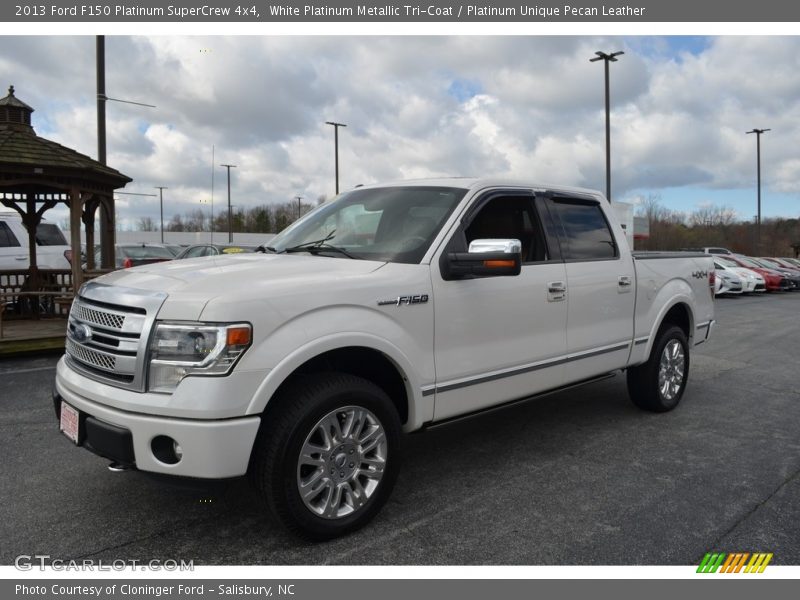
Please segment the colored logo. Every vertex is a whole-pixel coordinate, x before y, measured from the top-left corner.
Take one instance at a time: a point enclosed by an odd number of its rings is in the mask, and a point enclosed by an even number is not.
[[[706,553],[697,569],[696,573],[763,573],[773,557],[773,553]]]

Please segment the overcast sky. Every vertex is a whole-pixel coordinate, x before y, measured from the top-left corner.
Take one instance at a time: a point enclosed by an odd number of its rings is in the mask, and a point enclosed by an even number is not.
[[[731,206],[741,218],[752,218],[756,209],[756,140],[745,132],[754,128],[772,128],[762,139],[763,215],[798,217],[800,207],[800,37],[487,37],[477,36],[405,37],[256,37],[111,36],[106,38],[107,93],[109,97],[155,104],[157,109],[108,102],[108,163],[134,179],[123,191],[155,194],[154,186],[165,185],[165,218],[197,208],[208,210],[212,192],[212,145],[215,149],[213,196],[217,212],[226,200],[224,163],[232,163],[232,203],[241,207],[289,200],[298,195],[310,200],[334,193],[333,129],[325,120],[347,123],[340,131],[340,188],[345,190],[362,183],[432,176],[506,176],[605,189],[603,65],[588,62],[596,50],[626,52],[612,67],[612,197],[627,201],[658,192],[667,207],[688,211],[709,203]],[[15,85],[17,97],[35,108],[33,124],[38,134],[96,158],[95,37],[0,36],[0,86]],[[119,198],[118,219],[123,227],[131,227],[140,216],[158,217],[158,198]],[[46,216],[59,222],[62,216],[54,210]]]

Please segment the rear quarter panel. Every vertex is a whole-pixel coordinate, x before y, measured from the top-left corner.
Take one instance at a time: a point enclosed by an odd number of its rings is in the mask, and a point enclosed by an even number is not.
[[[684,257],[677,253],[666,255],[636,253],[634,263],[636,271],[637,293],[634,317],[634,343],[629,362],[631,366],[645,362],[649,356],[658,332],[666,314],[677,304],[685,304],[690,312],[689,343],[692,346],[705,341],[709,324],[714,318],[713,294],[709,291],[708,273],[714,269],[713,261],[710,256],[688,254]]]

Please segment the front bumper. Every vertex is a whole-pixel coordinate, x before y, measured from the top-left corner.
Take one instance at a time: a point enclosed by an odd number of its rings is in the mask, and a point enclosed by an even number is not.
[[[179,476],[214,479],[237,477],[246,473],[252,449],[260,423],[259,416],[216,420],[185,419],[139,414],[115,409],[90,400],[63,386],[57,377],[53,396],[56,414],[60,416],[61,402],[65,401],[80,412],[79,445],[103,457],[144,471]],[[180,445],[182,456],[175,464],[169,464],[159,459],[157,438],[163,440],[164,436],[174,440]]]

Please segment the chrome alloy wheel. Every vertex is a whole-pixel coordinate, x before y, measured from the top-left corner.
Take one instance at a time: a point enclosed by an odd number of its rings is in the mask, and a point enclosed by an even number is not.
[[[658,387],[661,397],[665,400],[669,401],[675,398],[678,394],[684,381],[686,360],[684,350],[682,345],[677,339],[672,339],[665,347],[660,359],[658,377]]]
[[[297,485],[299,493],[306,507],[318,516],[328,519],[338,519],[354,513],[363,507],[377,489],[385,470],[387,458],[387,444],[384,428],[372,412],[362,407],[348,406],[329,412],[313,427],[303,443],[297,465]]]

